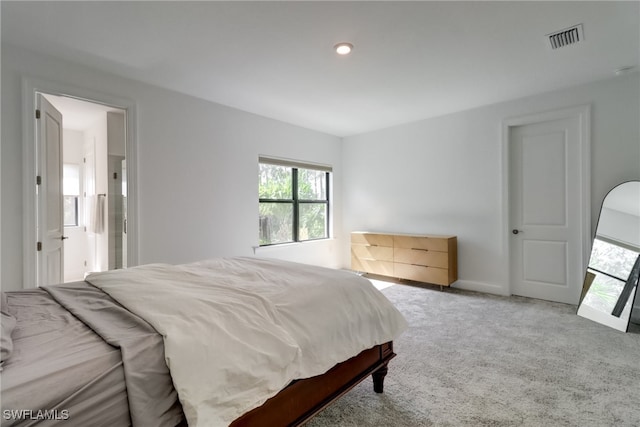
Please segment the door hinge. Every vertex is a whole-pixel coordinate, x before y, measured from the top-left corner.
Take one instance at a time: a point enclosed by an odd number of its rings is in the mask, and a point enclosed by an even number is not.
[[[41,185],[41,176],[37,176],[36,179],[36,185]]]
[[[42,242],[37,242],[37,251],[42,251]]]
[[[118,179],[118,175],[117,172],[114,172],[113,175],[113,179],[116,180]]]
[[[35,112],[35,117],[36,119],[40,119],[41,115],[41,111],[38,109],[36,109]]]

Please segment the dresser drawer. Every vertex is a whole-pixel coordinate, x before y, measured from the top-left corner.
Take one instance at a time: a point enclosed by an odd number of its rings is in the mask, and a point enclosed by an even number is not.
[[[399,248],[417,249],[436,250],[434,251],[448,252],[449,244],[449,239],[445,237],[411,236],[396,235],[393,237],[394,241],[394,247]]]
[[[425,266],[437,267],[447,269],[449,261],[449,254],[446,252],[442,252],[431,250],[425,250],[402,248],[395,248],[393,254],[393,261],[395,262],[407,264],[415,264]]]
[[[357,257],[363,259],[386,261],[393,261],[394,255],[394,251],[392,247],[378,246],[372,246],[357,244],[353,244],[351,247],[351,251],[352,257]]]
[[[374,246],[378,246],[393,247],[393,236],[384,234],[364,233],[357,233],[355,232],[351,234],[351,244],[361,244]]]
[[[351,260],[351,269],[357,271],[361,271],[370,273],[375,274],[387,276],[393,276],[394,268],[394,263],[391,261],[384,261],[365,259],[359,258],[352,255]]]
[[[394,263],[394,276],[416,281],[430,283],[444,286],[448,286],[450,284],[449,279],[449,274],[448,269],[433,267],[428,267],[413,265],[398,263]]]

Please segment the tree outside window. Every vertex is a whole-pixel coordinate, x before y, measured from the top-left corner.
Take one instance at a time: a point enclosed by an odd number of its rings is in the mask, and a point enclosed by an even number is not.
[[[266,160],[261,158],[259,165],[259,240],[261,246],[329,238],[329,192],[330,172],[327,168],[317,169],[310,165],[292,163],[288,161]]]
[[[589,263],[589,270],[598,273],[598,280],[591,285],[589,293],[585,296],[584,301],[586,304],[601,311],[610,313],[613,309],[621,294],[635,261],[640,254],[637,248],[635,251],[630,248],[619,245],[612,241],[596,236],[593,243],[592,251]]]

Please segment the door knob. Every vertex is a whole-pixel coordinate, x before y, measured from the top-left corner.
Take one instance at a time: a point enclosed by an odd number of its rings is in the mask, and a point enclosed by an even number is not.
[[[61,235],[60,240],[64,240],[70,238],[67,236],[62,236]]]
[[[513,228],[512,232],[515,236],[516,235],[523,232],[522,230],[514,229]]]

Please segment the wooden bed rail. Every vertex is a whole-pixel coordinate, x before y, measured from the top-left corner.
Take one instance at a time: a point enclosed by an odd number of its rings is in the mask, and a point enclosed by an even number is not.
[[[294,381],[288,386],[261,406],[243,415],[232,423],[230,427],[267,426],[273,427],[286,426],[300,426],[331,403],[347,392],[371,374],[373,378],[374,391],[382,394],[384,378],[387,372],[387,364],[395,355],[392,341],[373,347],[348,360],[338,364],[324,374],[311,378]]]

